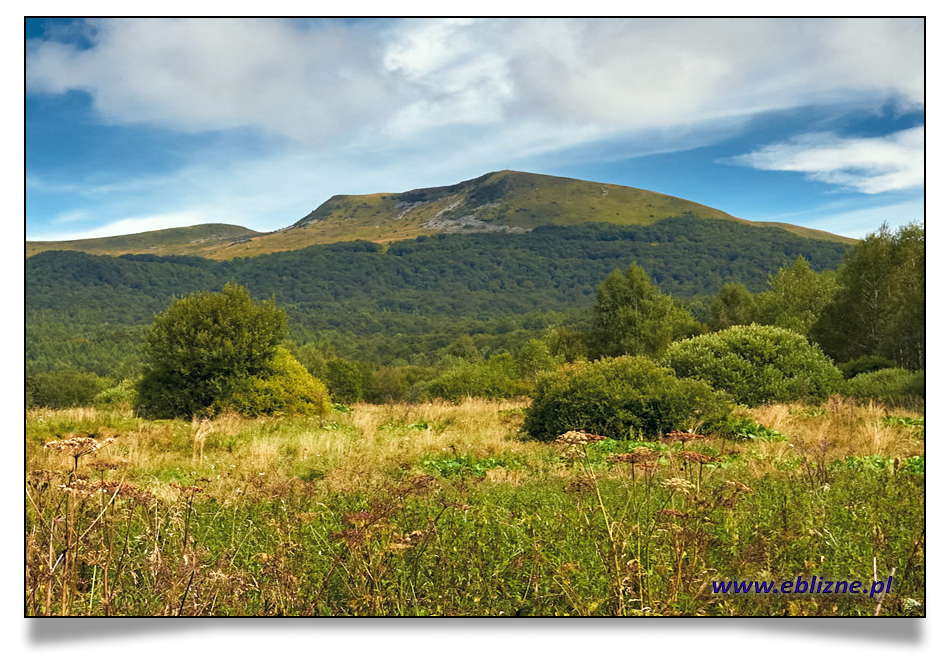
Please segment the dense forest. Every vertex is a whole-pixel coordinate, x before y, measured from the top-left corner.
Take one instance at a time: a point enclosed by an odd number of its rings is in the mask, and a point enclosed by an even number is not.
[[[416,363],[466,334],[474,337],[480,348],[509,351],[546,327],[575,323],[594,302],[597,287],[611,271],[637,262],[662,291],[685,300],[715,294],[724,283],[739,282],[755,292],[766,290],[769,274],[803,256],[815,271],[833,270],[845,256],[848,245],[800,237],[779,229],[759,228],[727,221],[674,217],[647,227],[600,224],[566,227],[545,225],[525,234],[436,235],[382,246],[368,242],[338,243],[232,261],[214,261],[196,257],[133,255],[114,257],[53,250],[29,258],[26,263],[26,361],[28,371],[46,371],[67,365],[102,375],[132,374],[143,329],[175,297],[198,291],[219,290],[228,280],[246,286],[256,298],[273,298],[289,314],[291,339],[299,343],[318,341],[337,354],[385,365],[401,359]]]

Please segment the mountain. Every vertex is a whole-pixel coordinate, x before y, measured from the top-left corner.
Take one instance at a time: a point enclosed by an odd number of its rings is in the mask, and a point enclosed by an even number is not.
[[[49,250],[65,250],[80,251],[93,254],[118,255],[127,254],[184,255],[206,256],[221,248],[239,241],[250,239],[261,234],[245,227],[219,223],[211,223],[191,226],[117,236],[68,241],[26,241],[26,258]]]
[[[271,233],[258,233],[242,227],[211,224],[110,238],[64,242],[27,242],[27,256],[46,250],[75,250],[98,254],[150,253],[160,255],[195,255],[221,260],[304,248],[316,244],[363,240],[384,244],[432,234],[490,232],[523,233],[544,225],[572,226],[594,223],[647,226],[674,216],[734,222],[749,226],[783,229],[803,238],[848,243],[855,240],[816,230],[784,223],[749,221],[698,203],[647,190],[508,170],[491,173],[450,186],[418,189],[396,194],[336,195],[291,226]]]

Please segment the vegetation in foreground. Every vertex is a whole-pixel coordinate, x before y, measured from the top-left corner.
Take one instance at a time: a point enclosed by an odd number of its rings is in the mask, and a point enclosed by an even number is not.
[[[129,408],[27,411],[26,485],[27,547],[25,614],[29,615],[925,615],[923,415],[833,398],[820,405],[768,405],[732,415],[730,437],[677,443],[574,439],[558,443],[527,441],[520,435],[524,404],[512,401],[338,406],[325,420],[297,418],[249,419],[226,413],[209,422],[137,419]],[[712,580],[821,578],[866,581],[894,574],[893,588],[883,599],[821,595],[755,596],[712,595]]]

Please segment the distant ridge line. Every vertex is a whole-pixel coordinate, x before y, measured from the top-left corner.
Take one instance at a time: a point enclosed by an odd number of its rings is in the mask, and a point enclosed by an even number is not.
[[[26,257],[48,250],[72,250],[95,254],[119,255],[127,254],[192,255],[215,259],[254,256],[336,242],[362,240],[386,244],[400,240],[441,233],[526,232],[540,225],[583,225],[589,223],[647,226],[670,217],[692,216],[699,219],[732,221],[755,227],[780,228],[801,237],[852,244],[857,240],[815,229],[779,222],[750,221],[702,204],[662,193],[620,185],[508,170],[502,170],[447,186],[419,188],[400,193],[378,193],[363,195],[334,195],[294,224],[272,232],[260,232],[232,224],[212,223],[109,237],[60,241],[26,241]]]

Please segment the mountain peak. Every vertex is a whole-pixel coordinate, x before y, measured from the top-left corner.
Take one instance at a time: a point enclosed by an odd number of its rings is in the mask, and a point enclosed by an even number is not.
[[[105,244],[96,252],[93,240],[62,243],[27,243],[27,253],[40,244],[33,253],[47,249],[87,250],[93,253],[184,253],[224,259],[239,256],[253,256],[326,243],[359,240],[386,243],[432,234],[494,232],[523,233],[543,225],[573,226],[594,223],[647,226],[668,218],[688,216],[706,220],[724,220],[759,227],[779,227],[802,237],[848,242],[852,240],[825,232],[782,223],[749,221],[708,206],[662,193],[625,186],[504,169],[451,185],[421,188],[398,193],[378,193],[362,195],[335,195],[289,227],[270,233],[238,232],[225,239],[203,246],[190,242],[172,245],[143,240],[133,252],[127,245]],[[141,235],[161,235],[172,231],[157,231]]]

